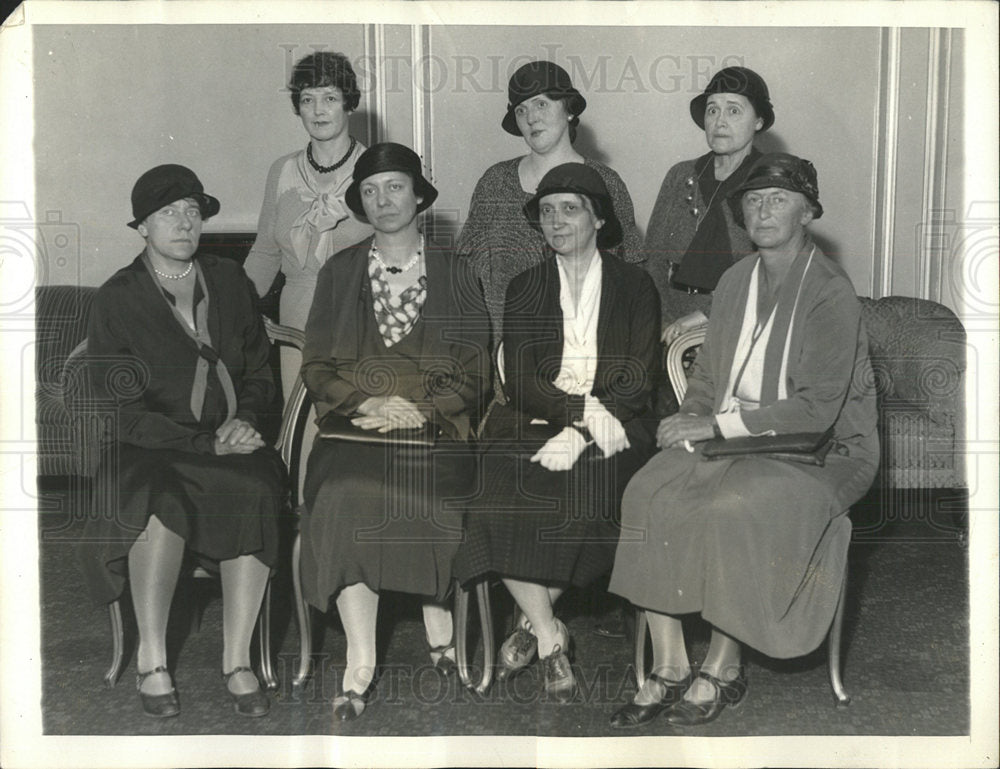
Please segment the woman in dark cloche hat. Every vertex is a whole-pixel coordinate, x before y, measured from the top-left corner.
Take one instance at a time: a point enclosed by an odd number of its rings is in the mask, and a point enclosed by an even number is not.
[[[603,177],[591,164],[565,163],[550,169],[524,207],[525,221],[546,239],[548,258],[512,279],[507,290],[502,355],[507,403],[495,405],[484,428],[480,487],[487,490],[471,504],[466,516],[466,540],[456,556],[455,574],[463,583],[498,574],[521,609],[512,634],[500,645],[500,679],[509,678],[539,658],[545,695],[559,702],[571,701],[577,688],[570,664],[570,638],[566,626],[555,615],[556,601],[569,586],[586,586],[609,572],[619,534],[617,523],[620,496],[628,479],[653,451],[653,386],[660,370],[658,300],[653,283],[643,270],[611,255],[624,233]]]
[[[731,66],[716,72],[702,93],[690,100],[690,115],[696,125],[704,131],[710,152],[696,159],[678,163],[669,170],[662,184],[649,221],[644,248],[646,267],[656,282],[662,304],[665,342],[669,343],[684,330],[704,324],[711,304],[711,295],[722,273],[733,263],[754,249],[746,232],[738,226],[729,196],[740,184],[760,154],[753,144],[757,135],[771,127],[774,121],[774,113],[766,83],[756,72],[745,67]]]
[[[810,654],[826,636],[841,596],[851,531],[847,510],[868,491],[879,463],[876,398],[860,304],[848,276],[811,239],[807,225],[822,215],[815,167],[807,160],[778,152],[759,157],[732,195],[755,251],[727,270],[718,281],[705,339],[689,375],[689,384],[679,412],[662,420],[656,432],[659,451],[631,479],[621,501],[621,530],[642,532],[643,537],[619,542],[609,588],[643,610],[652,639],[653,669],[631,701],[612,715],[616,728],[637,727],[661,715],[676,728],[707,724],[741,702],[748,692],[743,646],[777,659]],[[697,613],[711,626],[711,642],[701,662],[694,666],[687,655],[681,615]]]
[[[501,121],[503,131],[523,139],[528,148],[528,154],[497,163],[487,169],[476,185],[457,247],[458,256],[469,258],[482,281],[496,341],[500,340],[505,296],[508,283],[516,275],[546,259],[547,248],[544,237],[529,224],[520,211],[534,193],[541,178],[555,166],[568,162],[585,163],[599,173],[607,187],[623,229],[623,242],[609,252],[630,262],[640,261],[641,239],[635,223],[632,200],[624,183],[616,172],[600,162],[585,158],[574,146],[581,115],[588,103],[574,86],[567,71],[553,62],[541,60],[527,63],[517,69],[509,79],[507,106]]]
[[[250,640],[271,570],[278,565],[279,520],[287,497],[283,461],[258,433],[259,420],[271,407],[275,392],[269,361],[270,347],[247,276],[236,262],[198,252],[202,223],[220,210],[219,200],[205,193],[197,176],[187,167],[167,163],[143,173],[132,190],[132,227],[146,240],[142,252],[98,289],[91,309],[87,343],[87,368],[98,401],[114,408],[116,427],[93,484],[102,516],[89,520],[79,553],[92,597],[101,605],[119,599],[128,580],[139,634],[136,683],[144,714],[161,718],[179,715],[180,704],[168,667],[166,640],[168,614],[185,551],[221,574],[223,601],[223,647],[221,672],[237,713],[247,716],[265,716],[270,706],[250,666]]]
[[[381,590],[398,591],[420,595],[430,662],[444,676],[456,672],[452,616],[444,601],[452,585],[451,564],[462,537],[462,511],[453,503],[474,493],[476,472],[469,439],[480,419],[489,386],[488,321],[478,283],[466,261],[455,259],[449,249],[424,240],[417,217],[437,199],[437,189],[423,176],[419,155],[398,143],[374,144],[358,158],[344,200],[353,213],[373,226],[374,235],[334,255],[319,272],[316,292],[306,325],[302,377],[317,410],[320,431],[309,456],[303,496],[306,505],[301,524],[301,574],[304,597],[324,613],[334,601],[347,638],[346,666],[334,704],[334,719],[345,721],[361,717],[376,679],[376,620]]]

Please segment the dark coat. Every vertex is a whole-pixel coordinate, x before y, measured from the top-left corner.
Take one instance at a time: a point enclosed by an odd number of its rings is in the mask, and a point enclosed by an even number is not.
[[[427,396],[446,431],[459,441],[468,439],[479,420],[490,382],[489,323],[479,282],[466,262],[454,258],[449,250],[428,243],[425,249],[427,292],[421,318],[425,324],[423,349],[418,365],[427,378]],[[371,237],[333,255],[320,271],[306,329],[302,375],[320,418],[331,410],[350,416],[370,394],[358,390],[352,382],[338,374],[338,365],[358,362],[365,325],[375,323],[367,264]]]
[[[654,406],[663,383],[659,304],[654,283],[643,270],[602,252],[602,284],[598,323],[598,361],[592,393],[620,420],[631,440],[642,432],[648,441],[649,420],[654,417]],[[504,337],[505,390],[513,407],[528,417],[545,419],[552,425],[563,427],[583,418],[584,396],[566,394],[553,385],[561,364],[563,347],[563,317],[559,299],[560,279],[556,258],[550,258],[517,276],[510,282],[506,299]]]

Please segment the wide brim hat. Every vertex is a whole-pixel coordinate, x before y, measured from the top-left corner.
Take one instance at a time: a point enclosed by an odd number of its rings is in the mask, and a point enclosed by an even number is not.
[[[735,66],[722,69],[713,76],[703,92],[690,101],[690,114],[695,123],[704,131],[704,118],[707,100],[710,95],[720,93],[739,94],[745,96],[752,105],[756,113],[763,121],[762,132],[772,126],[775,118],[766,83],[761,76],[749,68]]]
[[[808,199],[813,208],[813,219],[819,219],[823,213],[823,208],[819,200],[817,171],[810,161],[787,153],[770,153],[761,156],[752,166],[745,180],[732,194],[732,198],[739,199],[746,191],[769,188],[780,188],[800,193]]]
[[[576,117],[586,109],[586,100],[572,84],[569,74],[562,67],[552,62],[543,60],[528,63],[520,67],[511,77],[508,84],[508,101],[507,110],[501,122],[503,129],[512,135],[521,136],[521,132],[518,128],[514,111],[517,106],[526,100],[542,94],[552,97],[569,97],[568,111]]]
[[[360,196],[360,185],[367,178],[375,174],[392,171],[404,172],[412,177],[415,196],[423,198],[417,207],[417,214],[431,206],[438,196],[438,191],[423,175],[420,157],[411,149],[398,143],[385,142],[373,145],[360,155],[354,166],[352,182],[345,194],[345,202],[352,212],[362,219],[367,219]]]
[[[150,214],[178,200],[193,197],[198,203],[203,219],[208,219],[220,211],[220,204],[217,198],[205,193],[202,184],[194,172],[188,168],[177,164],[165,164],[153,168],[142,174],[136,182],[131,193],[133,220],[126,224],[135,230]]]
[[[587,196],[598,201],[600,206],[604,223],[597,233],[598,246],[602,248],[613,248],[622,242],[623,230],[615,212],[613,203],[603,178],[594,168],[583,163],[565,163],[555,167],[545,174],[539,184],[536,193],[523,207],[523,211],[531,226],[541,232],[539,211],[540,201],[547,195],[564,192]]]

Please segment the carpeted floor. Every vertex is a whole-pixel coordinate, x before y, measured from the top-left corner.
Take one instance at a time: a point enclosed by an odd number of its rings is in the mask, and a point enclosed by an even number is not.
[[[281,686],[272,698],[272,712],[264,719],[245,719],[235,715],[219,675],[221,651],[221,602],[214,582],[203,580],[179,588],[170,626],[171,665],[183,705],[180,717],[159,721],[142,716],[134,686],[134,625],[128,625],[127,666],[117,687],[107,690],[101,680],[112,654],[106,611],[90,606],[74,561],[73,545],[82,529],[73,481],[43,478],[40,489],[43,698],[43,729],[48,735],[343,734],[374,736],[477,735],[624,736],[608,726],[609,716],[634,693],[630,643],[595,635],[594,624],[614,606],[599,588],[567,594],[561,609],[575,642],[575,668],[582,692],[574,703],[561,706],[540,699],[537,664],[505,685],[496,684],[483,696],[439,678],[429,665],[419,611],[406,595],[385,596],[380,614],[381,670],[376,695],[360,721],[334,726],[330,708],[346,646],[335,616],[315,617],[315,673],[302,692],[292,692],[289,683],[297,666],[298,639],[287,575],[279,573],[275,580],[273,641]],[[695,733],[699,735],[961,735],[969,732],[968,574],[961,495],[911,495],[884,501],[874,492],[851,512],[856,531],[851,549],[844,652],[844,682],[854,701],[847,709],[835,709],[827,677],[825,647],[800,660],[778,661],[752,654],[748,656],[749,694],[744,703]],[[693,661],[705,653],[707,636],[696,617],[689,625]],[[634,735],[677,734],[660,718]],[[498,618],[508,608],[501,589],[494,590]],[[200,624],[192,621],[193,605],[204,606]]]

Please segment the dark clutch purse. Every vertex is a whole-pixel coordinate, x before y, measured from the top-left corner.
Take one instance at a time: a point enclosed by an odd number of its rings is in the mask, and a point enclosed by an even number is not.
[[[322,438],[373,444],[386,444],[433,447],[441,431],[439,426],[428,421],[418,428],[404,428],[391,430],[385,433],[361,428],[353,424],[350,417],[328,412],[318,423],[319,434]]]
[[[754,455],[788,461],[819,466],[824,466],[826,457],[833,445],[833,430],[831,428],[823,432],[799,433],[771,436],[752,436],[729,439],[716,438],[705,442],[702,446],[702,455],[707,459],[712,460],[741,455]]]

